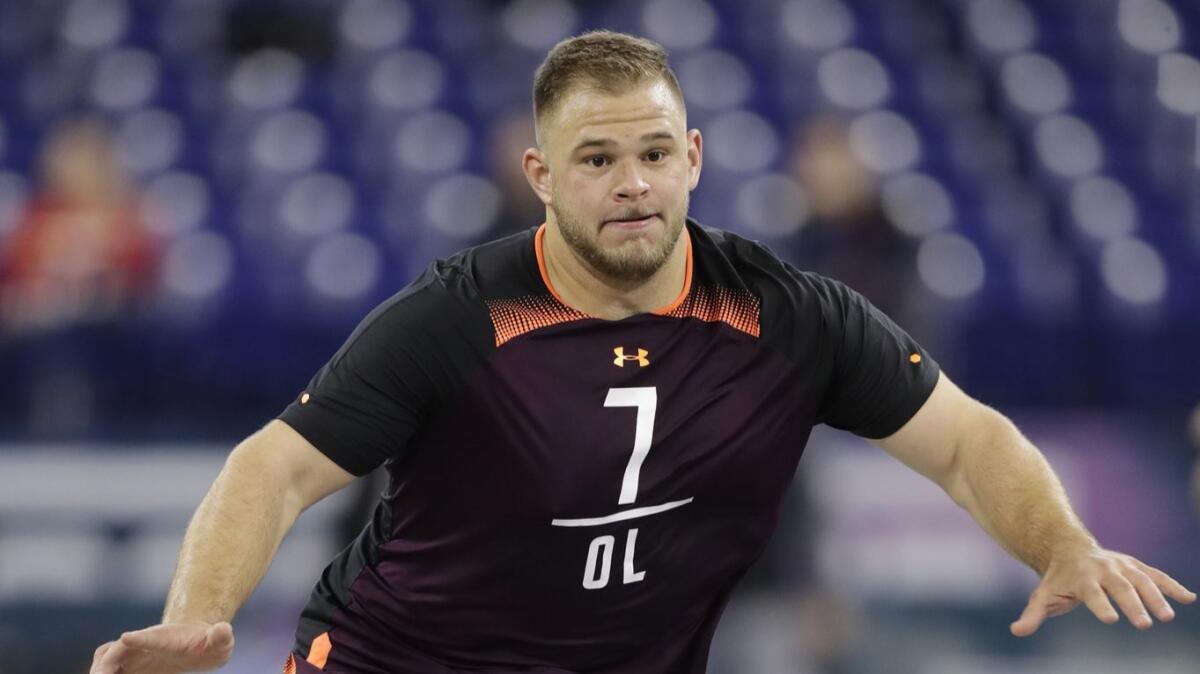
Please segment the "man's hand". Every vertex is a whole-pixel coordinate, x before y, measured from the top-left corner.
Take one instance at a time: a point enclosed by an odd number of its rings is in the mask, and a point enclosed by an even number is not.
[[[1068,613],[1081,602],[1105,624],[1118,622],[1119,616],[1110,601],[1110,596],[1137,629],[1148,629],[1153,623],[1151,614],[1164,622],[1172,620],[1175,614],[1163,594],[1185,605],[1194,602],[1197,596],[1166,574],[1130,556],[1097,548],[1088,551],[1054,558],[1018,620],[1011,625],[1011,632],[1018,637],[1031,636],[1046,619]]]
[[[202,623],[186,623],[162,624],[124,634],[117,640],[102,645],[96,650],[90,674],[177,674],[212,670],[226,663],[231,656],[234,642],[232,628],[228,621],[213,625]]]

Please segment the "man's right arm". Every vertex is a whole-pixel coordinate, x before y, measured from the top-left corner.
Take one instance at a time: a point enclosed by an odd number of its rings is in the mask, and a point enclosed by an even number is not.
[[[194,515],[185,536],[163,616],[163,623],[230,621],[265,574],[286,533],[305,509],[354,480],[354,476],[334,463],[286,423],[275,419],[236,447]]]
[[[194,515],[185,535],[161,625],[127,634],[98,648],[92,672],[120,671],[124,674],[166,671],[202,671],[223,664],[232,648],[232,634],[224,645],[224,629],[214,633],[208,628],[231,620],[266,573],[280,544],[301,512],[324,497],[350,483],[355,477],[337,465],[286,423],[275,419],[235,448]],[[214,634],[220,634],[220,653],[210,653]]]

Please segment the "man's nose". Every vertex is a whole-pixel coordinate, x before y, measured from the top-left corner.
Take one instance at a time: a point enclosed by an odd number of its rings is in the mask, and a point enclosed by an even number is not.
[[[646,196],[650,187],[643,174],[642,168],[635,160],[619,163],[615,193],[618,200],[638,200]]]

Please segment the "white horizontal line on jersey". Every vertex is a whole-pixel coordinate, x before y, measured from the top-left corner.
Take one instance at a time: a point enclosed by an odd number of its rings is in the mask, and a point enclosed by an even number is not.
[[[598,526],[615,522],[639,518],[664,512],[687,504],[693,501],[695,497],[682,500],[670,502],[654,506],[642,507],[624,511],[601,517],[572,519],[552,519],[551,526],[572,527],[583,527]]]

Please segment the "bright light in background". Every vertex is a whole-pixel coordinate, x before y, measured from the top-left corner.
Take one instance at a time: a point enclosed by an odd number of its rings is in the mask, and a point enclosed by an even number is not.
[[[891,86],[888,74],[878,59],[868,52],[858,49],[842,49],[823,56],[818,65],[818,80],[822,91],[829,100],[842,107],[859,110],[872,108],[881,104],[890,94]]]
[[[311,173],[293,180],[284,191],[279,203],[279,220],[295,233],[307,236],[326,234],[346,228],[354,215],[356,200],[353,187],[345,178],[327,173]]]
[[[111,46],[117,43],[127,30],[129,21],[129,7],[121,0],[72,0],[67,7],[61,24],[61,36],[67,43],[77,47],[94,49]]]
[[[681,86],[686,93],[689,107],[695,105],[712,110],[725,110],[742,105],[749,97],[753,87],[751,74],[741,60],[727,51],[716,49],[709,49],[694,53],[686,58],[678,69]]]
[[[905,118],[891,111],[877,110],[857,116],[851,124],[849,131],[851,147],[856,157],[867,167],[879,173],[891,173],[906,170],[915,164],[921,158],[921,143],[915,129]]]
[[[1004,53],[1028,49],[1034,41],[1037,32],[1035,18],[1026,5],[1018,0],[973,0],[967,8],[967,20],[968,28],[974,40],[990,51]]]
[[[1060,111],[1069,104],[1071,97],[1070,84],[1063,69],[1056,61],[1038,53],[1024,52],[1007,57],[1002,67],[1001,78],[1006,95],[1016,106],[1032,114],[1046,114]]]
[[[369,292],[377,283],[380,276],[383,256],[377,245],[361,235],[349,233],[339,233],[322,240],[311,251],[305,265],[305,276],[310,286],[318,293],[331,299],[344,300],[355,299]]]
[[[162,171],[172,166],[178,159],[182,151],[184,132],[182,123],[174,113],[159,109],[147,109],[136,112],[122,120],[115,137],[116,145],[123,165],[130,171],[140,174]]]
[[[193,174],[181,172],[169,172],[160,175],[151,180],[144,189],[145,198],[150,210],[147,225],[150,230],[161,236],[175,236],[199,228],[208,217],[210,209],[210,197],[207,182]]]
[[[1166,266],[1161,256],[1153,247],[1136,238],[1126,238],[1108,243],[1101,254],[1101,274],[1107,288],[1111,294],[1124,301],[1136,305],[1150,305],[1161,301],[1166,294],[1168,281]]]
[[[428,192],[424,206],[426,216],[431,224],[444,234],[457,238],[473,238],[481,236],[490,229],[499,215],[502,204],[502,194],[490,181],[480,176],[464,173],[450,176],[439,181]]]
[[[411,110],[429,107],[435,103],[445,88],[446,74],[444,65],[435,57],[425,52],[414,50],[400,50],[385,57],[376,64],[368,77],[367,88],[371,101],[376,105],[395,110]]]
[[[572,34],[578,21],[578,15],[573,5],[565,0],[514,0],[502,11],[501,21],[505,34],[516,43],[529,49],[541,52],[547,50],[560,40]]]
[[[782,30],[785,37],[799,46],[815,50],[831,49],[845,44],[853,35],[855,28],[855,18],[843,3],[837,0],[789,0],[781,9]]]
[[[1187,54],[1171,53],[1160,56],[1158,60],[1157,99],[1167,108],[1180,114],[1191,115],[1200,113],[1200,61]]]
[[[1042,163],[1053,172],[1063,177],[1080,177],[1094,173],[1101,168],[1103,153],[1100,139],[1090,125],[1077,117],[1066,115],[1055,115],[1041,120],[1036,127],[1034,139],[1037,153]]]
[[[110,50],[101,57],[93,73],[90,90],[91,99],[98,105],[111,110],[128,110],[146,105],[159,87],[160,67],[157,58],[145,50],[130,48]]]
[[[782,174],[772,173],[754,177],[743,184],[738,190],[736,200],[737,217],[758,235],[772,237],[793,235],[801,229],[809,217],[808,201],[803,189],[792,177]]]
[[[407,170],[420,172],[437,173],[455,170],[461,167],[466,160],[471,148],[471,132],[466,123],[453,114],[438,110],[433,110],[416,114],[402,124],[394,136],[391,148],[394,156]]]
[[[304,79],[304,64],[296,54],[280,49],[263,49],[240,59],[229,76],[229,92],[235,102],[248,108],[264,110],[282,108],[290,105],[298,98]]]
[[[345,4],[338,21],[338,25],[343,41],[360,49],[371,50],[390,48],[395,46],[406,38],[411,28],[412,18],[412,10],[407,3],[396,0],[352,0]]]
[[[714,163],[728,170],[740,172],[755,172],[763,170],[773,162],[780,150],[778,136],[772,125],[758,114],[742,110],[736,110],[721,114],[707,125],[705,136],[708,154]]]
[[[324,154],[326,141],[325,123],[310,113],[297,110],[288,110],[273,114],[258,127],[252,141],[252,154],[255,161],[260,167],[277,172],[300,172],[312,169]]]
[[[233,249],[227,239],[213,232],[199,231],[186,234],[175,241],[167,248],[162,264],[162,276],[165,289],[171,293],[190,300],[201,300],[214,296],[226,287],[232,275],[233,265]]]
[[[1130,46],[1140,51],[1152,54],[1156,54],[1178,48],[1181,39],[1181,31],[1178,18],[1170,6],[1160,0],[1120,0],[1117,23],[1119,34]]]
[[[1111,178],[1103,176],[1092,176],[1077,181],[1070,189],[1070,208],[1074,221],[1081,230],[1100,240],[1110,240],[1132,234],[1137,225],[1137,210],[1132,196],[1125,186]]]
[[[906,173],[886,179],[882,188],[882,205],[890,220],[899,231],[916,238],[950,227],[955,217],[953,202],[949,194],[937,180],[927,175],[918,173]]]
[[[718,17],[712,6],[703,0],[651,0],[643,9],[642,20],[649,37],[660,43],[666,48],[683,50],[697,48],[710,43],[717,29]]]
[[[920,245],[917,255],[918,276],[932,292],[944,298],[955,300],[965,299],[982,289],[985,278],[983,259],[977,247],[963,236],[951,233],[936,233],[926,238]]]

